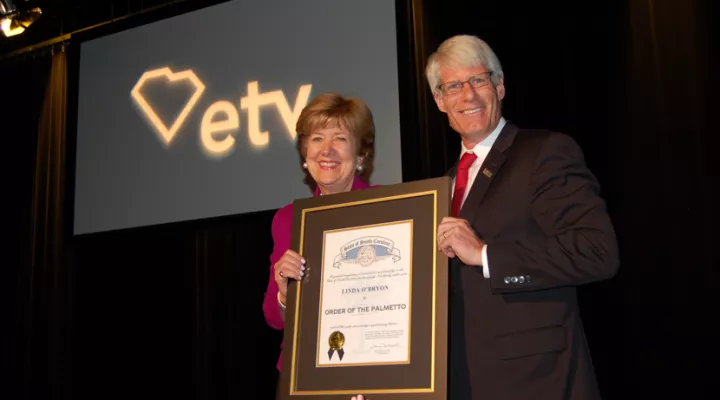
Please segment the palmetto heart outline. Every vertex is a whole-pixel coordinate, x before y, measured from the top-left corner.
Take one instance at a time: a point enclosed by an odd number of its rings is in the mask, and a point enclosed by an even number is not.
[[[173,72],[168,66],[148,71],[145,71],[131,91],[132,98],[140,108],[166,145],[169,145],[179,129],[202,95],[205,89],[205,86],[191,69],[178,72]],[[195,88],[194,92],[169,128],[161,120],[153,108],[147,101],[140,92],[145,83],[152,80],[161,77],[167,77],[171,83],[185,80],[189,80]]]

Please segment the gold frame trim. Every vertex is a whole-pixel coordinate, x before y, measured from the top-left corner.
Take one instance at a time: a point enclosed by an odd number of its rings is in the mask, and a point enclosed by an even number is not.
[[[360,391],[365,394],[427,393],[435,391],[435,347],[436,317],[437,257],[437,246],[433,246],[432,275],[432,315],[430,387],[426,388],[369,389],[343,390],[326,390],[300,391],[296,389],[296,377],[297,373],[296,366],[300,299],[302,288],[302,281],[296,281],[297,287],[295,298],[293,341],[291,360],[290,382],[289,387],[291,395],[309,395],[356,394]],[[437,235],[436,231],[438,223],[437,218],[438,196],[437,190],[425,191],[343,203],[307,208],[302,211],[300,224],[299,253],[302,257],[304,247],[306,215],[311,212],[337,208],[342,208],[409,198],[433,195],[433,243]]]

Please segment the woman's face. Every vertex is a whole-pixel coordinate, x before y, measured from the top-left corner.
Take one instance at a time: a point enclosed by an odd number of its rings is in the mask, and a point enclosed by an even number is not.
[[[314,130],[307,138],[306,158],[307,168],[310,174],[317,184],[322,194],[332,194],[351,190],[357,165],[362,162],[362,158],[357,156],[358,150],[358,144],[356,139],[348,130],[341,126],[332,126]]]

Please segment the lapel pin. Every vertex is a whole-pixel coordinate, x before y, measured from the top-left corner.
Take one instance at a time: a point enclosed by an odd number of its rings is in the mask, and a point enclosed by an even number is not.
[[[483,174],[489,178],[491,178],[493,173],[488,169],[486,168],[484,169],[483,170]]]

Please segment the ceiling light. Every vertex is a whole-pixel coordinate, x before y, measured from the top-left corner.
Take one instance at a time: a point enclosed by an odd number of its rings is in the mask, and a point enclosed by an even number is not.
[[[28,10],[18,11],[11,0],[0,0],[0,28],[6,37],[14,36],[22,33],[33,23],[39,18],[42,13],[41,9],[37,7]]]

